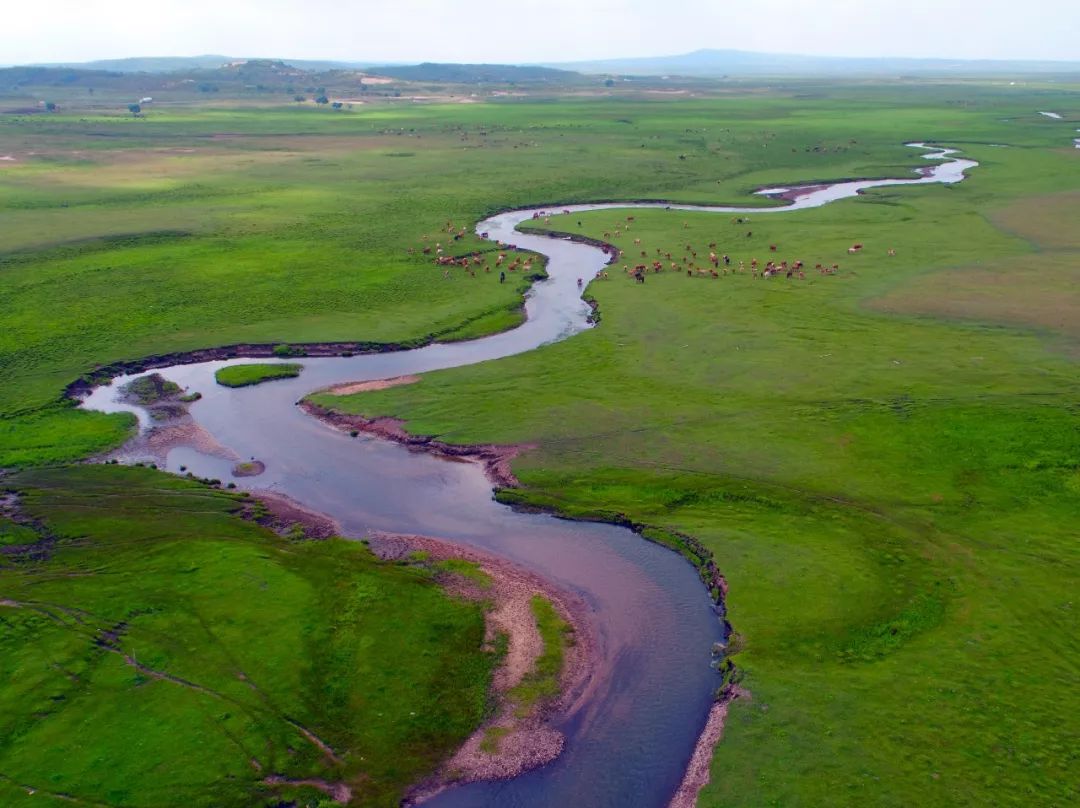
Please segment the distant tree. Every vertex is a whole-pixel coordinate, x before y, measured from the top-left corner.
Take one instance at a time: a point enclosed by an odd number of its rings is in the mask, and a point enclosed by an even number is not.
[[[335,109],[338,110],[342,109],[343,105],[343,103],[338,101],[334,101],[331,106]]]
[[[141,104],[133,103],[128,105],[128,109],[134,116],[138,116],[141,112]]]
[[[318,94],[319,95],[325,95],[326,93],[326,88],[324,87],[318,87],[314,92]]]
[[[319,95],[315,100],[317,104],[325,104],[329,103],[329,99],[324,95]]]
[[[615,85],[615,81],[613,79],[609,78],[604,82],[604,83],[606,87],[612,87]]]
[[[45,108],[48,112],[52,112],[56,111],[57,107],[56,103],[49,101],[45,103]]]
[[[305,96],[301,95],[295,95],[294,97],[294,101],[299,103],[304,102],[307,100]]]

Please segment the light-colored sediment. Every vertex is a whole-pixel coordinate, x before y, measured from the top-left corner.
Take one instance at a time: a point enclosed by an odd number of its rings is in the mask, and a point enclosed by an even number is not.
[[[334,386],[321,391],[333,395],[342,396],[391,388],[419,382],[421,377],[416,375],[406,375],[384,379],[349,383]]]
[[[404,421],[390,417],[369,418],[359,415],[343,413],[320,405],[306,399],[299,404],[304,411],[328,425],[345,432],[355,431],[368,434],[444,457],[474,460],[482,464],[489,479],[495,487],[510,488],[519,487],[519,482],[511,469],[512,460],[523,452],[536,447],[529,444],[483,444],[461,445],[444,443],[430,437],[410,435],[404,427]]]
[[[460,559],[474,563],[490,580],[490,586],[483,587],[462,575],[444,582],[450,593],[494,603],[486,615],[488,643],[494,643],[499,635],[507,636],[507,651],[493,677],[492,689],[497,705],[495,715],[475,731],[449,760],[431,777],[413,788],[405,803],[414,805],[434,796],[449,785],[482,780],[508,779],[554,760],[561,753],[566,738],[550,725],[552,717],[569,715],[583,704],[592,688],[597,661],[596,644],[587,617],[588,606],[580,599],[558,588],[534,574],[492,554],[428,537],[381,533],[370,534],[373,549],[384,558],[402,558],[419,551],[434,561]],[[539,704],[524,714],[507,694],[533,670],[544,648],[530,601],[537,594],[550,601],[561,617],[573,628],[573,640],[565,646],[560,696],[551,702]]]
[[[204,428],[186,415],[172,422],[153,426],[121,449],[117,454],[128,456],[150,455],[163,464],[169,452],[174,448],[183,446],[193,448],[200,453],[235,462],[240,460],[239,455],[221,444]]]
[[[721,739],[730,703],[736,699],[749,697],[747,693],[736,686],[730,688],[721,699],[714,704],[710,711],[706,724],[699,737],[680,786],[670,802],[668,808],[696,808],[700,792],[710,781],[710,771],[715,749]]]
[[[306,537],[314,539],[324,539],[333,536],[340,536],[343,532],[339,523],[330,517],[306,507],[282,493],[263,489],[250,491],[251,498],[262,503],[266,508],[267,516],[258,520],[263,525],[280,532],[287,532],[293,525],[300,524]]]

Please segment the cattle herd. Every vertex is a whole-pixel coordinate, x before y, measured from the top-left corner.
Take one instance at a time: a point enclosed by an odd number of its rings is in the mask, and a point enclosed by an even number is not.
[[[789,279],[805,280],[807,269],[803,260],[771,260],[760,262],[756,256],[751,258],[748,267],[745,260],[734,261],[728,253],[720,252],[715,241],[700,249],[689,243],[674,252],[657,248],[651,253],[642,247],[641,238],[633,238],[633,250],[622,249],[610,243],[632,229],[636,217],[630,215],[605,232],[599,248],[609,256],[609,266],[621,263],[622,272],[637,283],[644,283],[648,273],[674,272],[691,277],[718,278],[729,275],[746,274],[755,279],[764,279],[781,275]],[[519,253],[507,264],[507,253],[517,249],[514,245],[498,241],[492,249],[474,250],[466,254],[453,255],[446,253],[452,242],[458,242],[466,236],[466,227],[457,228],[452,221],[447,221],[442,231],[448,235],[447,245],[424,234],[419,249],[421,254],[432,256],[435,265],[444,268],[443,277],[450,280],[452,267],[461,267],[469,277],[476,277],[477,272],[490,273],[495,269],[504,281],[506,272],[530,273],[533,268],[533,256]],[[816,262],[813,270],[823,276],[834,275],[841,269],[839,263]],[[865,249],[863,243],[854,243],[847,249],[848,255],[857,255]],[[532,218],[550,224],[550,214],[538,212]],[[606,269],[598,272],[594,279],[607,281],[610,276]],[[745,225],[749,219],[739,217],[731,220],[733,225]],[[778,253],[779,246],[771,243],[768,248],[770,253]],[[892,258],[897,252],[890,248],[886,254]],[[753,231],[748,229],[744,237],[753,238]],[[408,248],[409,255],[416,254],[417,248]],[[480,238],[487,241],[488,233],[480,233]]]

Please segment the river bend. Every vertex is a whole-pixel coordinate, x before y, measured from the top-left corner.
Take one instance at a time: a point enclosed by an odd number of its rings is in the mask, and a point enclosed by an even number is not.
[[[304,358],[300,377],[237,390],[216,385],[212,374],[223,365],[251,361],[242,359],[172,366],[156,372],[204,396],[189,408],[193,419],[238,456],[263,460],[267,470],[259,477],[235,480],[241,488],[270,488],[336,519],[349,535],[360,536],[371,530],[429,535],[480,548],[524,566],[585,600],[597,638],[600,684],[581,708],[555,725],[567,735],[566,749],[557,761],[508,781],[469,784],[444,791],[429,806],[592,806],[665,806],[678,787],[720,681],[710,666],[712,643],[722,639],[722,626],[693,568],[677,555],[620,527],[560,520],[546,515],[519,513],[496,502],[479,464],[451,462],[374,438],[353,439],[305,415],[295,403],[313,390],[336,384],[420,373],[492,360],[535,349],[591,327],[576,279],[591,279],[609,259],[598,247],[555,236],[527,235],[515,230],[535,213],[645,207],[732,214],[777,215],[825,205],[875,187],[958,182],[976,162],[952,157],[954,151],[936,148],[924,156],[935,162],[910,179],[868,180],[769,191],[796,197],[790,206],[767,208],[623,203],[583,204],[500,213],[476,225],[479,233],[547,256],[548,279],[535,284],[525,301],[527,320],[514,330],[469,342],[432,345],[415,350],[348,357]],[[168,452],[167,469],[177,473],[181,465],[200,476],[230,480],[231,462],[181,446]],[[117,390],[134,375],[93,390],[82,406],[105,411],[132,411],[147,428],[147,413],[116,400]]]

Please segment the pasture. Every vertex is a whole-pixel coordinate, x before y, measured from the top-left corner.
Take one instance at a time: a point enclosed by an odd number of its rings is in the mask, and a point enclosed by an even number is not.
[[[403,791],[455,749],[485,714],[493,655],[481,651],[485,625],[478,605],[448,597],[424,568],[380,563],[359,543],[340,540],[289,541],[236,515],[255,506],[243,498],[147,469],[100,466],[25,471],[3,483],[20,495],[21,531],[35,535],[22,552],[0,555],[0,667],[5,685],[0,690],[0,802],[7,806],[65,805],[72,799],[100,805],[252,806],[292,799],[311,806],[326,795],[290,781],[310,780],[350,788],[356,804],[396,806]],[[26,540],[5,530],[0,538]]]
[[[588,288],[603,317],[597,329],[526,355],[426,376],[419,384],[320,401],[329,407],[405,417],[411,431],[455,443],[536,443],[514,466],[525,487],[508,498],[592,519],[618,515],[695,535],[712,550],[731,587],[727,609],[739,638],[733,658],[752,697],[735,702],[701,804],[1066,804],[1077,800],[1077,525],[1080,521],[1080,417],[1077,400],[1080,151],[1070,148],[1080,104],[1075,88],[968,83],[733,86],[708,97],[579,97],[363,107],[335,116],[307,107],[178,103],[138,118],[66,106],[51,115],[0,115],[0,266],[0,467],[26,469],[4,479],[57,544],[29,568],[0,555],[0,599],[49,601],[57,616],[5,609],[5,742],[0,744],[4,804],[38,803],[81,782],[104,804],[154,803],[158,788],[187,788],[191,804],[245,804],[272,796],[246,757],[255,748],[295,777],[352,778],[359,804],[388,804],[482,720],[491,658],[480,651],[480,610],[444,596],[424,571],[378,564],[356,545],[286,543],[237,518],[234,497],[144,469],[52,467],[117,446],[132,430],[128,418],[79,412],[60,398],[66,384],[108,362],[235,343],[358,340],[403,344],[476,336],[516,325],[525,278],[442,271],[422,249],[439,241],[452,254],[493,248],[471,234],[471,224],[499,208],[640,197],[746,205],[754,188],[854,177],[904,176],[923,161],[902,142],[929,139],[960,148],[982,165],[959,186],[885,189],[819,210],[753,219],[751,229],[708,214],[640,211],[619,247],[679,253],[713,243],[736,260],[804,259],[807,280],[658,273],[635,285],[616,267]],[[123,622],[148,667],[228,691],[238,709],[143,674],[89,638]],[[612,211],[552,218],[549,228],[599,238],[626,216]],[[332,747],[356,750],[343,767],[327,766],[281,715],[321,728]],[[204,629],[210,608],[236,615],[227,642]],[[0,521],[0,546],[28,545],[26,525]],[[438,676],[401,649],[413,641],[438,658]],[[341,637],[332,640],[328,615],[345,613]],[[52,779],[33,800],[16,786]],[[832,276],[812,271],[820,261],[841,264]],[[145,767],[175,747],[168,767]]]
[[[589,518],[621,517],[697,536],[712,550],[730,585],[729,616],[738,634],[734,659],[750,697],[734,704],[701,804],[1062,804],[1076,800],[1076,659],[1080,650],[1073,601],[1078,569],[1075,526],[1080,522],[1080,424],[1077,411],[1077,305],[1080,157],[1057,144],[1003,148],[970,142],[972,128],[939,138],[983,163],[962,186],[884,189],[827,208],[736,225],[724,216],[641,210],[615,243],[628,252],[685,254],[688,243],[703,259],[711,242],[747,269],[716,278],[661,272],[636,285],[616,266],[588,288],[603,318],[598,329],[531,354],[426,376],[419,384],[319,402],[368,415],[404,416],[410,431],[460,443],[531,442],[539,447],[514,463],[525,489],[504,494],[506,500]],[[616,211],[552,218],[549,228],[599,238],[627,222]],[[752,277],[749,262],[773,258],[770,243],[784,259],[807,261],[806,280]],[[834,275],[815,272],[817,262],[841,266]],[[867,247],[854,256],[846,248],[856,240]],[[1003,125],[996,142],[1014,142]]]

